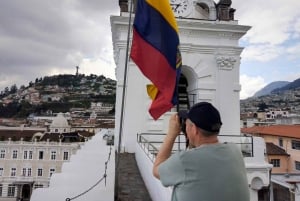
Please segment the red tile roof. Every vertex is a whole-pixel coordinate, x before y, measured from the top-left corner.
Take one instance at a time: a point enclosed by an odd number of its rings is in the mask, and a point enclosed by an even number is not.
[[[5,141],[9,139],[7,138],[12,138],[10,139],[14,141],[18,141],[22,138],[26,141],[30,141],[33,135],[39,132],[42,132],[39,130],[23,130],[19,129],[21,130],[0,130],[0,141]]]
[[[300,125],[271,125],[269,126],[256,126],[247,128],[243,128],[242,127],[241,132],[245,134],[262,135],[269,135],[286,137],[295,138],[300,138]]]
[[[24,141],[32,141],[32,137],[37,133],[43,133],[42,137],[41,137],[40,141],[45,141],[48,139],[51,141],[56,141],[58,142],[60,138],[59,133],[47,133],[43,131],[37,130],[2,130],[4,129],[0,130],[0,141],[8,141],[9,137],[13,141],[20,141],[22,137]],[[90,137],[94,136],[94,133],[92,133],[85,131],[78,131],[67,133],[62,134],[62,142],[68,141],[69,142],[71,138],[72,143],[73,142],[78,141],[76,142],[84,141],[85,136],[86,137]]]
[[[272,143],[266,142],[266,149],[267,155],[284,155],[289,156],[289,155],[285,150],[278,146]]]

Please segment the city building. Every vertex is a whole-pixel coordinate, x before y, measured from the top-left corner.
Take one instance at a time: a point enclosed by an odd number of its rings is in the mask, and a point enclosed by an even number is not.
[[[73,131],[62,114],[59,114],[52,122],[48,128],[26,127],[22,126],[18,127],[0,127],[0,201],[9,201],[21,199],[24,201],[29,201],[33,189],[38,188],[44,188],[49,186],[50,179],[53,173],[59,173],[63,164],[70,161],[70,157],[75,154],[80,147],[86,141],[95,134],[84,131]]]
[[[243,134],[247,135],[251,134],[252,136],[256,136],[264,138],[268,146],[270,153],[269,157],[270,157],[268,161],[273,164],[272,172],[277,173],[300,173],[300,125],[268,125],[266,126],[255,126],[247,128],[242,128],[241,131]],[[278,154],[277,158],[274,158],[274,151]],[[283,155],[289,156],[283,158],[279,157]]]
[[[52,175],[48,188],[39,188],[34,190],[30,201],[40,201],[69,200],[84,201],[97,201],[101,200],[106,201],[114,201],[115,166],[115,161],[114,146],[106,146],[106,141],[103,137],[106,135],[110,135],[114,131],[111,129],[103,129],[98,132],[78,150],[76,154],[72,156],[71,160],[67,163],[63,163],[61,173],[56,173]]]
[[[0,200],[6,201],[11,200],[16,200],[16,198],[23,198],[23,200],[30,200],[30,196],[34,188],[39,188],[48,187],[50,178],[53,173],[61,171],[62,164],[70,160],[70,156],[76,153],[77,149],[80,147],[79,144],[70,143],[52,142],[48,141],[44,142],[10,141],[1,141],[0,148],[0,175],[1,179],[0,190]]]
[[[265,126],[255,126],[247,128],[242,128],[241,131],[244,135],[249,135],[262,137],[266,142],[266,154],[268,162],[273,165],[271,172],[271,181],[270,192],[273,201],[290,200],[300,200],[300,190],[299,192],[300,184],[300,125],[269,125]]]
[[[101,114],[105,113],[107,114],[107,113],[112,110],[114,105],[113,104],[98,102],[93,102],[91,103],[91,107],[90,109],[95,112],[99,113],[103,113]]]

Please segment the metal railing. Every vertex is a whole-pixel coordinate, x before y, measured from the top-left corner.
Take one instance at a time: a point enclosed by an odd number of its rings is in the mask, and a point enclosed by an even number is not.
[[[165,134],[163,133],[140,133],[142,134],[137,134],[137,141],[140,146],[144,151],[148,158],[153,162],[163,141]],[[244,157],[253,157],[253,138],[252,136],[228,135],[219,135],[219,139],[221,143],[233,143],[238,145]],[[176,139],[174,145],[172,149],[172,153],[178,152],[186,149],[186,138],[184,134],[180,134]]]

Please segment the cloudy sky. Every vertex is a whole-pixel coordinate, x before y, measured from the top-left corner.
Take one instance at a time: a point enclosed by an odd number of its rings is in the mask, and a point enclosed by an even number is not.
[[[103,75],[115,79],[110,23],[109,19],[110,15],[119,15],[118,0],[53,0],[49,1],[33,0],[20,1],[16,0],[2,0],[0,4],[0,91],[15,84],[19,87],[44,76],[59,74],[76,74],[76,65],[80,67],[79,72],[87,75],[92,74]],[[251,30],[240,40],[240,45],[244,47],[240,72],[240,81],[242,86],[241,99],[251,96],[258,90],[273,81],[292,81],[300,77],[300,10],[300,0],[253,0],[249,1],[241,0],[233,0],[232,7],[236,9],[235,17],[239,22],[239,24],[252,26]]]

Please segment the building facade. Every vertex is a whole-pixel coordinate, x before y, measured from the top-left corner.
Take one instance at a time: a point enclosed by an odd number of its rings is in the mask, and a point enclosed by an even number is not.
[[[267,126],[255,126],[248,128],[242,128],[242,133],[248,135],[259,136],[265,139],[267,145],[266,156],[269,163],[273,165],[271,172],[271,183],[270,188],[271,201],[275,201],[290,200],[299,201],[300,199],[300,133],[300,125],[269,125]]]
[[[70,157],[75,154],[82,144],[94,134],[84,131],[74,131],[69,125],[67,120],[62,114],[58,114],[49,126],[49,128],[22,127],[0,127],[0,201],[13,201],[18,200],[29,201],[34,188],[48,188],[52,174],[61,172],[62,165],[66,162],[70,162]]]
[[[241,128],[241,132],[245,134],[250,134],[254,136],[258,136],[263,138],[268,143],[274,145],[270,149],[274,150],[277,149],[275,157],[274,155],[274,151],[269,154],[268,158],[269,163],[273,164],[272,172],[277,173],[300,173],[300,125],[269,125],[267,126],[255,126],[247,128]],[[278,151],[280,148],[282,151],[280,155]],[[285,157],[283,152],[285,152]]]
[[[48,187],[51,175],[56,172],[60,172],[63,163],[70,160],[71,155],[75,154],[79,147],[79,144],[70,143],[52,142],[49,141],[45,142],[41,142],[33,141],[35,142],[17,141],[0,141],[0,176],[1,180],[0,185],[0,200],[3,201],[15,200],[21,197],[24,201],[29,200],[33,189],[38,188]]]

